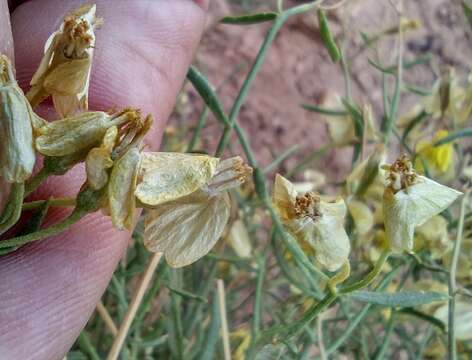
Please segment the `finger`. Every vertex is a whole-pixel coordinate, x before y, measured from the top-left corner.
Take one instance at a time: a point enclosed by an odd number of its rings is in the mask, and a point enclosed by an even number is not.
[[[0,0],[0,54],[5,54],[11,59],[13,59],[13,42],[10,24],[10,19],[8,7],[6,0]],[[0,176],[0,213],[2,212],[7,200],[9,194],[10,186]]]
[[[98,214],[92,214],[60,236],[33,244],[7,257],[0,259],[0,270],[3,279],[0,283],[0,351],[8,344],[6,358],[18,358],[53,359],[60,358],[69,348],[92,312],[125,248],[129,233],[114,231],[108,219]],[[152,143],[157,146],[164,122],[172,108],[175,97],[183,81],[204,24],[204,11],[192,1],[98,1],[97,8],[99,15],[105,17],[105,24],[98,34],[96,54],[91,86],[91,108],[104,109],[114,106],[138,106],[145,111],[157,114],[158,120]],[[20,81],[24,87],[39,62],[44,42],[50,32],[56,28],[64,13],[74,7],[79,2],[55,0],[26,3],[18,8],[13,15],[13,33],[16,44],[17,67]],[[51,179],[41,190],[42,195],[62,196],[75,193],[84,179],[83,170],[79,167],[64,177]],[[64,217],[64,210],[54,210],[47,222],[52,223]]]

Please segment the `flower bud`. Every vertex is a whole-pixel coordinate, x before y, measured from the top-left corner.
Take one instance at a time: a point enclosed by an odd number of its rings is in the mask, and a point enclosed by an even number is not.
[[[90,149],[100,143],[109,127],[115,126],[120,127],[127,124],[136,122],[139,118],[139,112],[135,110],[125,110],[125,111],[111,115],[104,112],[88,112],[46,124],[37,131],[39,135],[36,139],[36,148],[41,154],[49,156],[60,156],[69,155],[85,149]]]
[[[88,106],[88,92],[95,39],[94,29],[101,23],[101,19],[97,19],[95,15],[96,11],[96,5],[83,5],[65,17],[60,29],[52,34],[47,41],[45,47],[45,53],[39,66],[30,83],[31,88],[27,95],[32,105],[35,106],[51,95],[57,112],[62,118],[72,115],[78,110],[86,110]]]
[[[12,66],[8,58],[4,55],[0,55],[0,159],[0,168],[1,174],[8,183],[19,183],[23,182],[30,177],[35,163],[35,153],[33,143],[33,126],[39,126],[43,121],[33,113],[31,107],[15,79]]]

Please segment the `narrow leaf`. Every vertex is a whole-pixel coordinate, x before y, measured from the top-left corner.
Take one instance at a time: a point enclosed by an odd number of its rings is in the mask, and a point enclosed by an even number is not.
[[[432,302],[443,301],[448,299],[446,294],[435,292],[427,292],[423,291],[411,292],[406,291],[394,293],[377,292],[363,291],[359,291],[348,294],[351,298],[358,301],[370,303],[378,305],[393,307],[412,307],[431,303]]]
[[[336,43],[329,27],[329,24],[326,15],[325,10],[319,9],[317,13],[318,15],[318,19],[321,37],[324,44],[329,53],[330,56],[333,62],[338,62],[341,58],[341,53]]]
[[[239,25],[250,25],[270,21],[274,20],[279,14],[275,12],[263,12],[261,13],[251,14],[239,16],[228,16],[223,18],[220,22],[224,24]]]
[[[452,133],[442,139],[434,144],[435,147],[443,145],[455,140],[456,139],[464,137],[471,137],[472,135],[472,128],[465,128]]]

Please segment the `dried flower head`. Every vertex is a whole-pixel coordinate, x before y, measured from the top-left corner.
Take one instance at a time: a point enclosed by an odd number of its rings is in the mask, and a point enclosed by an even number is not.
[[[37,70],[30,83],[32,89],[26,94],[33,107],[51,95],[57,112],[62,117],[70,116],[78,110],[86,110],[88,106],[88,92],[95,41],[95,28],[101,24],[101,19],[97,19],[95,15],[96,11],[96,5],[83,5],[66,16],[60,28],[50,36],[45,45],[45,53]]]
[[[294,235],[301,244],[308,243],[314,251],[316,260],[330,271],[335,271],[341,267],[347,260],[350,252],[350,242],[343,225],[347,209],[343,199],[339,198],[334,202],[328,202],[321,200],[319,195],[313,193],[309,193],[298,195],[292,183],[277,173],[273,191],[273,200],[275,207],[288,230]]]
[[[406,155],[403,155],[391,165],[382,167],[387,170],[387,176],[388,184],[385,189],[383,197],[383,207],[384,221],[387,239],[392,249],[399,252],[405,251],[412,251],[413,247],[414,228],[423,224],[432,217],[443,211],[453,203],[461,193],[418,174],[415,172],[409,159]]]
[[[6,56],[0,54],[0,150],[0,168],[1,174],[8,183],[20,183],[25,181],[31,175],[35,161],[35,154],[33,140],[33,127],[39,126],[44,122],[32,110],[30,105],[16,81],[14,76],[12,64]]]
[[[247,178],[251,172],[251,168],[244,164],[241,158],[235,157],[218,163],[212,177],[207,182],[190,194],[182,197],[176,197],[171,201],[163,203],[148,211],[145,220],[145,228],[144,243],[147,249],[154,252],[164,252],[167,261],[171,267],[180,267],[188,265],[196,261],[210,251],[221,236],[229,218],[231,203],[227,191],[242,184]],[[168,187],[170,193],[175,194],[175,187]],[[189,180],[193,187],[195,180],[191,175]],[[207,179],[205,171],[202,176]],[[179,184],[184,189],[188,188]]]
[[[107,130],[111,127],[116,126],[120,128],[126,125],[132,127],[139,123],[140,119],[139,111],[130,109],[110,115],[107,113],[98,111],[94,112],[88,112],[53,122],[47,124],[38,129],[38,136],[36,139],[36,148],[41,154],[49,156],[60,156],[69,155],[98,145],[102,140]]]

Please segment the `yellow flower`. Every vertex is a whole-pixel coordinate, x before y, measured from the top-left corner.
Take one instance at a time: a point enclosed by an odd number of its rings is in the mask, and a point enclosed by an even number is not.
[[[155,197],[151,192],[149,198],[158,200],[153,209],[148,209],[145,220],[144,244],[148,250],[155,252],[163,252],[169,265],[173,267],[180,267],[188,265],[196,261],[208,253],[213,247],[221,236],[229,218],[231,203],[227,190],[241,185],[249,175],[252,170],[243,163],[242,159],[238,157],[232,158],[219,162],[213,176],[208,180],[208,171],[198,172],[196,167],[191,162],[192,158],[198,164],[205,164],[211,169],[213,158],[206,161],[191,155],[187,155],[190,161],[180,162],[182,154],[174,154],[177,161],[173,166],[185,164],[188,169],[173,169],[171,163],[165,162],[171,167],[162,169],[159,176],[165,179],[174,179],[175,185],[165,181],[165,186],[157,188]],[[188,188],[193,189],[196,184],[203,184],[187,195]],[[183,189],[183,194],[179,196],[177,189]],[[188,179],[190,186],[185,185],[185,179]],[[172,177],[174,173],[184,178]],[[173,196],[167,196],[164,191],[168,191]],[[199,174],[203,179],[198,179]],[[168,199],[165,203],[163,199]],[[169,175],[164,174],[168,171]]]
[[[413,251],[413,237],[415,228],[422,225],[432,217],[442,212],[454,202],[462,193],[433,181],[425,177],[416,174],[408,157],[403,155],[391,165],[384,168],[388,171],[388,179],[389,183],[384,192],[383,201],[383,208],[384,222],[387,239],[392,249],[397,252],[408,251]]]
[[[415,167],[419,172],[424,173],[424,169],[423,160],[433,176],[439,176],[445,174],[450,169],[453,164],[453,159],[454,151],[452,142],[435,147],[434,144],[449,135],[447,130],[438,130],[435,134],[432,140],[422,140],[417,143],[416,148],[417,156],[415,160]]]
[[[33,139],[33,127],[39,126],[43,121],[36,115],[35,115],[22,91],[19,87],[14,76],[12,64],[6,56],[0,54],[0,149],[0,168],[1,174],[8,183],[19,183],[23,182],[30,177],[35,163],[35,153]]]
[[[292,183],[277,173],[273,191],[273,199],[274,205],[286,227],[301,243],[305,242],[309,244],[315,252],[315,257],[318,262],[330,271],[336,271],[347,261],[350,250],[350,244],[349,239],[343,227],[344,219],[347,210],[343,199],[339,198],[334,202],[328,202],[324,201],[316,194],[309,192],[302,195],[298,195]]]
[[[36,149],[42,154],[48,156],[63,156],[77,153],[83,150],[90,149],[101,142],[108,128],[115,126],[120,127],[126,124],[138,122],[140,118],[138,110],[125,110],[124,111],[111,115],[107,113],[98,111],[94,112],[88,112],[49,123],[38,129],[38,136],[36,139]]]
[[[101,23],[101,19],[97,19],[95,15],[96,11],[96,5],[83,5],[65,17],[60,29],[52,34],[47,41],[45,47],[45,53],[37,70],[30,83],[31,88],[27,96],[33,106],[37,105],[50,95],[52,96],[55,108],[61,117],[66,117],[72,115],[78,110],[86,110],[88,106],[88,92],[95,39],[94,29]]]

